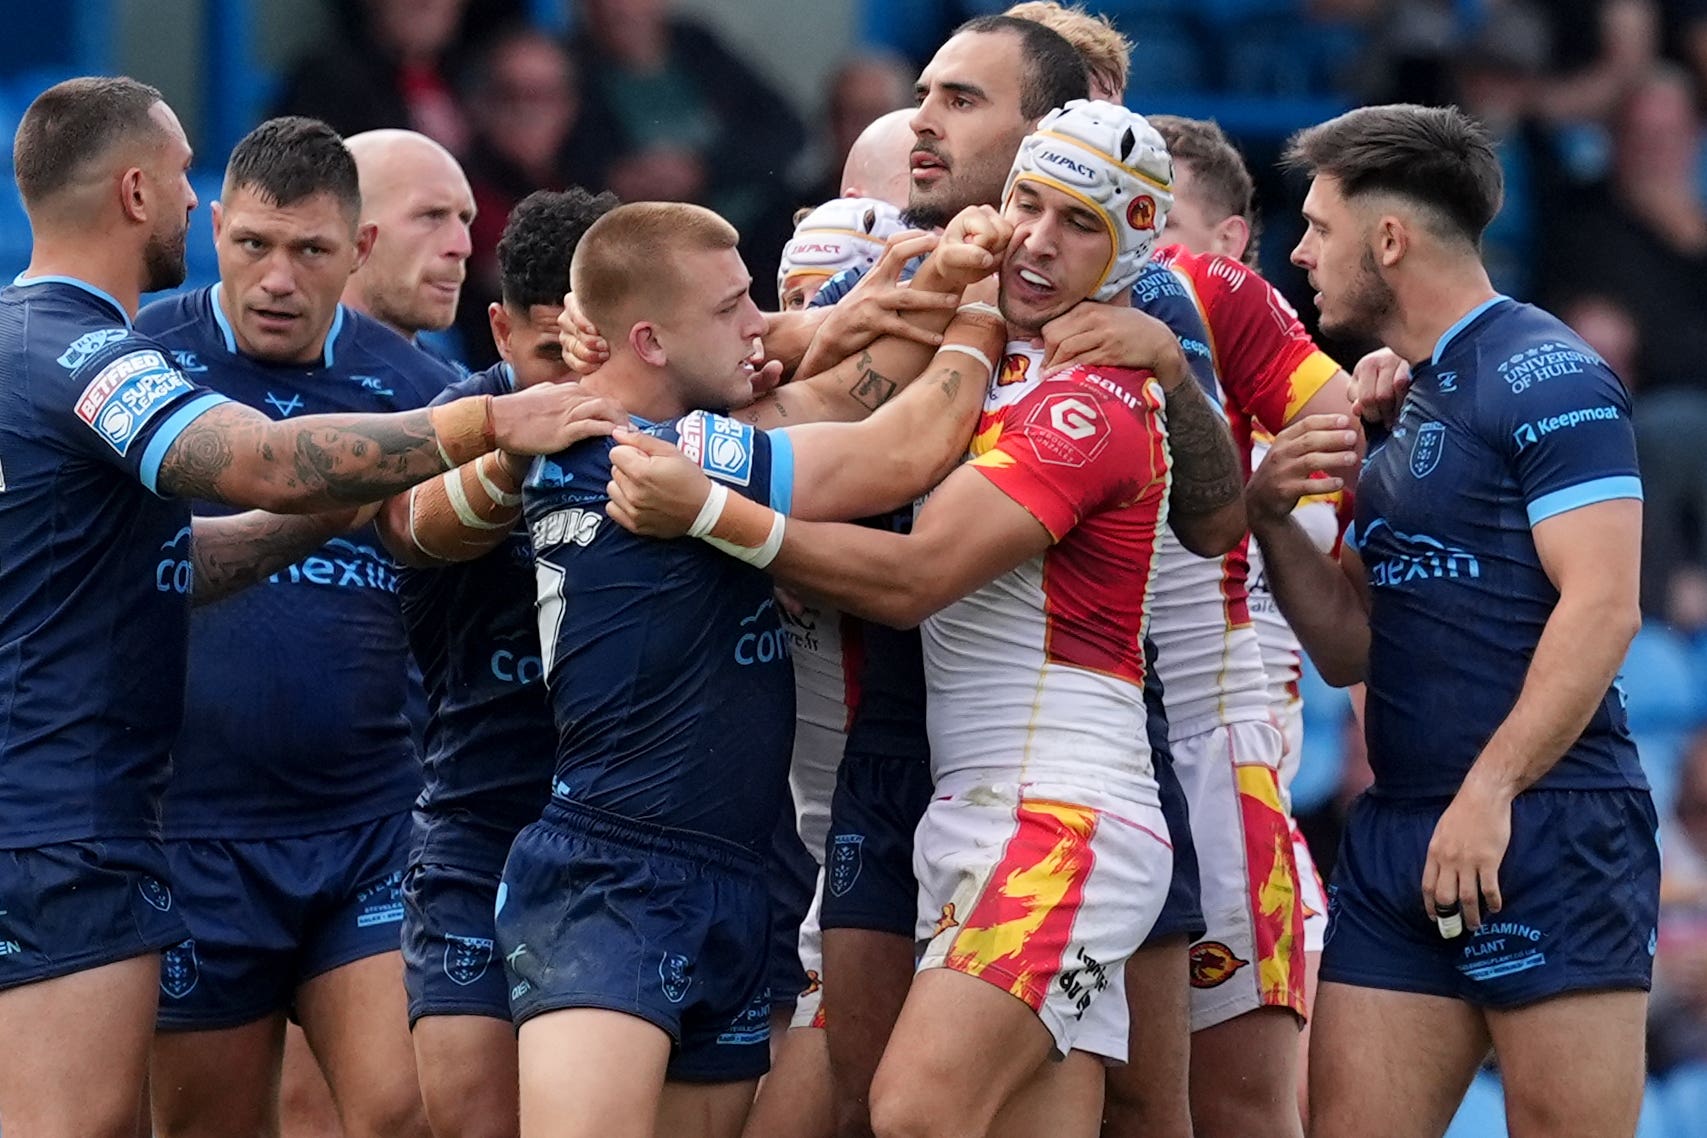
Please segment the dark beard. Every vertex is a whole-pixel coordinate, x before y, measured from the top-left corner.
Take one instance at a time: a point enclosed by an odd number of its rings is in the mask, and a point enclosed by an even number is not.
[[[901,212],[901,223],[908,228],[929,231],[945,227],[955,214],[938,205],[921,205],[917,207],[910,205]]]
[[[1324,322],[1323,331],[1335,337],[1372,341],[1378,340],[1381,329],[1396,309],[1397,303],[1393,290],[1381,275],[1372,251],[1365,247],[1357,280],[1346,296],[1343,306],[1348,312],[1344,320],[1331,325]]]
[[[187,276],[186,253],[188,226],[169,240],[152,235],[143,250],[145,277],[143,292],[152,292],[175,288],[184,283]]]

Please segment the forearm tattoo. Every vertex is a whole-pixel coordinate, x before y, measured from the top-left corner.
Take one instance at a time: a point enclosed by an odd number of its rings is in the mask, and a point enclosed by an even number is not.
[[[316,515],[285,517],[258,511],[226,517],[200,517],[194,520],[191,545],[193,571],[192,604],[207,604],[233,594],[298,561],[323,544],[330,535],[327,523]]]
[[[234,404],[217,407],[196,418],[171,445],[160,472],[160,485],[176,496],[248,505],[274,503],[302,509],[374,501],[400,491],[444,469],[427,410],[387,415],[328,415],[276,422]]]
[[[1194,380],[1187,380],[1168,394],[1166,413],[1169,447],[1173,465],[1173,480],[1169,507],[1180,515],[1210,514],[1240,497],[1243,487],[1243,474],[1231,435],[1224,421]]]

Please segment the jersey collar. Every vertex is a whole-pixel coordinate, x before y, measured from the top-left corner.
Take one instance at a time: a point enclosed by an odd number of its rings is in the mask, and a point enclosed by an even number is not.
[[[112,307],[128,329],[134,328],[129,314],[117,300],[104,290],[88,282],[72,277],[60,275],[47,275],[35,277],[28,277],[21,273],[11,282],[18,287],[28,287],[51,283],[68,285],[81,290],[104,302]]]
[[[1427,364],[1438,364],[1450,343],[1476,319],[1497,304],[1510,299],[1502,293],[1496,295],[1476,306],[1448,328],[1439,339]]]
[[[209,286],[207,294],[215,323],[219,329],[227,351],[233,355],[241,355],[232,326],[223,310],[219,295],[219,285]],[[329,370],[334,366],[336,343],[344,326],[346,314],[346,308],[340,303],[337,308],[333,321],[324,341],[321,365]]]

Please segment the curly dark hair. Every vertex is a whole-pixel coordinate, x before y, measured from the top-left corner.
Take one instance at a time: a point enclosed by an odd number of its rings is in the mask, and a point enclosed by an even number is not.
[[[590,225],[621,203],[611,192],[594,194],[579,186],[563,191],[537,191],[520,201],[511,212],[497,248],[503,302],[510,307],[524,310],[534,305],[559,305],[570,288],[570,265],[576,248]]]

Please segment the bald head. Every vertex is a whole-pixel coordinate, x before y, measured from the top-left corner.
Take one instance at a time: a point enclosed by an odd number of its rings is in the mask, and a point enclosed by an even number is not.
[[[910,107],[890,112],[873,121],[860,135],[851,148],[842,175],[842,192],[844,196],[877,198],[904,209],[907,205],[910,182],[910,153],[914,144],[914,134],[910,125],[914,112]]]
[[[345,140],[357,165],[362,199],[362,220],[376,225],[373,252],[351,280],[344,296],[344,302],[375,317],[410,339],[419,332],[447,328],[453,320],[470,250],[469,229],[475,210],[470,184],[455,158],[440,144],[416,132],[390,129],[365,132]]]

